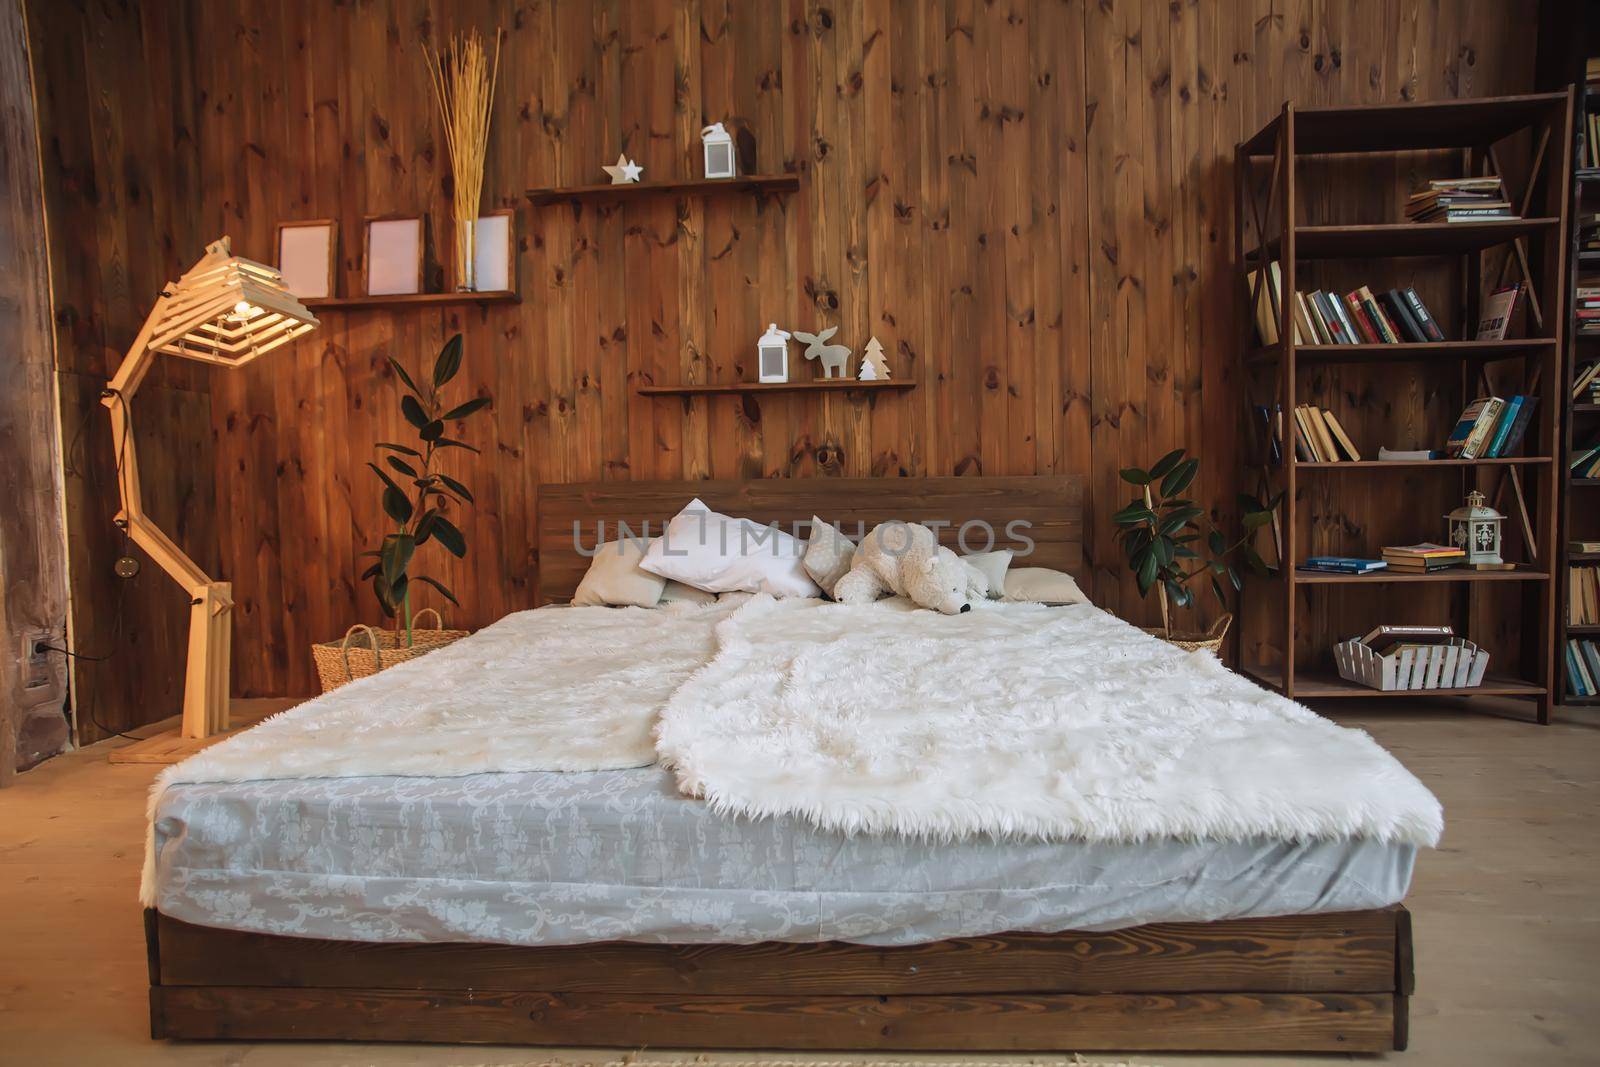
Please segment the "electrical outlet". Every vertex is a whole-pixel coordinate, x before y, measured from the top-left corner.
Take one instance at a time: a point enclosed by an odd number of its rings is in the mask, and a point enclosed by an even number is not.
[[[58,653],[41,649],[40,645],[48,645],[52,643],[53,635],[49,630],[38,630],[24,634],[23,639],[22,657],[24,682],[24,689],[32,689],[48,686],[52,680],[49,657]]]

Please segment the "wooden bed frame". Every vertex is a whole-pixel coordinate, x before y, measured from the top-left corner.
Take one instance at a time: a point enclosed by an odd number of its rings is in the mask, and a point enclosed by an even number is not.
[[[849,944],[668,945],[620,942],[568,947],[335,942],[200,927],[147,911],[153,1037],[181,1039],[419,1041],[639,1048],[1063,1051],[1378,1051],[1404,1048],[1412,969],[1410,915],[1400,906],[1373,911],[1200,923],[1163,923],[1103,933],[1003,934],[889,949]],[[547,603],[569,599],[588,564],[573,543],[593,548],[598,520],[656,530],[695,495],[715,509],[768,522],[909,520],[949,522],[942,539],[954,544],[960,524],[979,519],[999,531],[1020,520],[1035,551],[1017,564],[1054,567],[1083,578],[1081,480],[1073,477],[729,481],[540,486],[539,599]]]

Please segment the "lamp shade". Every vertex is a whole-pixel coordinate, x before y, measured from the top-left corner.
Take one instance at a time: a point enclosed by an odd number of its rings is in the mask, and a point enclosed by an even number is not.
[[[148,350],[214,363],[240,366],[318,327],[319,322],[285,286],[282,276],[272,267],[231,254],[230,239],[225,237],[207,246],[206,255],[163,294],[149,338]]]

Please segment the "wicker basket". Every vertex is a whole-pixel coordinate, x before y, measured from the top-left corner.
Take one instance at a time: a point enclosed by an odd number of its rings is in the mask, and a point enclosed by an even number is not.
[[[443,629],[440,614],[432,608],[426,608],[414,615],[410,646],[403,631],[376,630],[363,624],[352,625],[342,640],[315,644],[312,650],[322,690],[326,693],[358,678],[366,677],[467,636],[469,631]],[[425,614],[432,614],[435,626],[421,629],[417,624]]]
[[[1147,634],[1167,641],[1185,651],[1194,651],[1205,650],[1215,654],[1220,650],[1232,619],[1231,613],[1224,613],[1203,633],[1194,633],[1174,632],[1169,638],[1161,628],[1143,628]]]

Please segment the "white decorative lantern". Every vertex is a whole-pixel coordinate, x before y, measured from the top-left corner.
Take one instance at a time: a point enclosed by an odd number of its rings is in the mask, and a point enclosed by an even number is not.
[[[705,164],[705,175],[706,179],[731,178],[736,176],[736,160],[732,138],[720,121],[702,129]]]
[[[758,342],[758,381],[764,383],[783,383],[788,381],[788,353],[787,342],[792,335],[788,332],[779,330],[773,322]]]
[[[1466,552],[1467,565],[1487,564],[1502,565],[1501,548],[1501,527],[1504,516],[1486,505],[1486,496],[1474,489],[1468,495],[1465,505],[1452,511],[1447,517],[1450,543]]]

